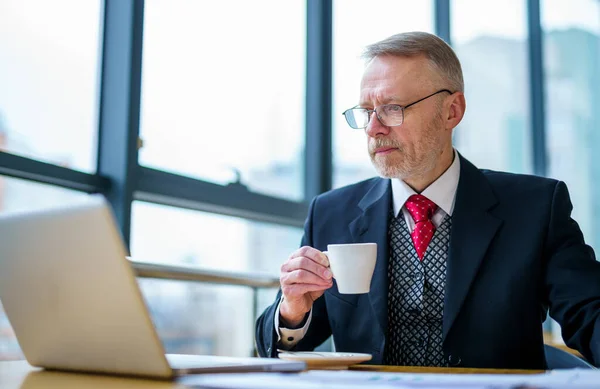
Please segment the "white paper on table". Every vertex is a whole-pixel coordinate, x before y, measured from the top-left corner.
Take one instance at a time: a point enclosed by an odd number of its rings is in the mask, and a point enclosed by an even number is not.
[[[267,373],[201,375],[186,378],[182,383],[200,388],[237,389],[340,389],[366,388],[387,389],[391,388],[400,389],[508,389],[517,388],[523,385],[536,388],[559,389],[565,388],[574,389],[600,389],[600,370],[593,370],[571,369],[531,375],[475,374],[446,374],[388,373],[349,371],[313,371],[297,374]]]

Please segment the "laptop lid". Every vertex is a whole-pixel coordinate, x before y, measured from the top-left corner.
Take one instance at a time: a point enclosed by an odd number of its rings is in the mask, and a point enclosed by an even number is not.
[[[26,358],[31,365],[50,369],[144,376],[156,378],[171,378],[176,375],[195,373],[269,371],[303,371],[307,365],[303,362],[261,358],[243,358],[212,356],[166,355],[148,312],[136,279],[110,208],[102,196],[96,195],[79,204],[33,212],[0,214],[0,299]]]
[[[31,365],[45,368],[169,378],[174,374],[164,354],[164,350],[149,316],[133,271],[126,258],[126,252],[111,212],[102,196],[90,196],[89,201],[67,207],[24,213],[0,213],[0,299],[26,358]]]

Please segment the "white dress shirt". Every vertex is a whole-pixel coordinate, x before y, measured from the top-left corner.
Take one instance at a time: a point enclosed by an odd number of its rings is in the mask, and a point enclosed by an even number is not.
[[[450,167],[435,181],[424,190],[421,194],[435,203],[438,207],[432,218],[432,222],[438,228],[446,215],[452,216],[460,174],[460,159],[455,149],[454,151],[454,158]],[[408,210],[404,205],[410,196],[417,194],[412,188],[403,181],[399,179],[391,179],[394,216],[398,216],[401,211],[410,231],[414,231],[415,223]],[[275,312],[274,325],[278,335],[278,342],[283,349],[289,349],[295,346],[305,335],[309,327],[312,317],[312,310],[310,311],[309,316],[303,328],[291,329],[279,326],[279,307],[283,299],[283,295]]]
[[[460,159],[457,152],[454,150],[454,159],[450,167],[435,181],[420,193],[436,204],[438,208],[432,217],[432,221],[436,228],[438,228],[446,215],[452,215],[460,173]],[[417,194],[412,188],[403,181],[398,179],[391,179],[394,215],[398,216],[401,210],[411,233],[414,229],[415,223],[408,210],[404,205],[410,196]]]

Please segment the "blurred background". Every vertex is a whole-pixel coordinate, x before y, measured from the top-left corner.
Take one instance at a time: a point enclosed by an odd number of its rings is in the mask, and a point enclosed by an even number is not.
[[[308,202],[317,194],[376,175],[367,155],[365,133],[347,128],[341,113],[356,104],[363,63],[359,56],[364,46],[398,32],[418,30],[436,33],[452,45],[461,60],[465,76],[467,115],[455,132],[455,147],[478,167],[547,176],[567,182],[577,219],[589,244],[600,250],[600,152],[600,96],[600,0],[225,0],[0,0],[0,212],[51,207],[76,201],[92,193],[104,193],[113,206],[124,239],[136,261],[239,274],[257,274],[277,280],[280,263],[299,245]],[[167,352],[245,356],[254,352],[253,324],[257,316],[273,299],[277,289],[139,278],[139,283]],[[0,360],[22,358],[17,341],[0,305]]]

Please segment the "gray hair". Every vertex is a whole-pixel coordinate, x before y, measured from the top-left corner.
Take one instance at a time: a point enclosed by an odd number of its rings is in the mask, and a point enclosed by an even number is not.
[[[464,83],[462,70],[460,62],[455,53],[449,45],[440,38],[432,34],[424,32],[408,32],[396,34],[376,43],[367,46],[361,57],[369,61],[379,56],[391,55],[394,56],[404,56],[409,57],[423,55],[429,60],[432,70],[441,76],[443,80],[449,82],[448,88],[453,92],[464,92]]]

